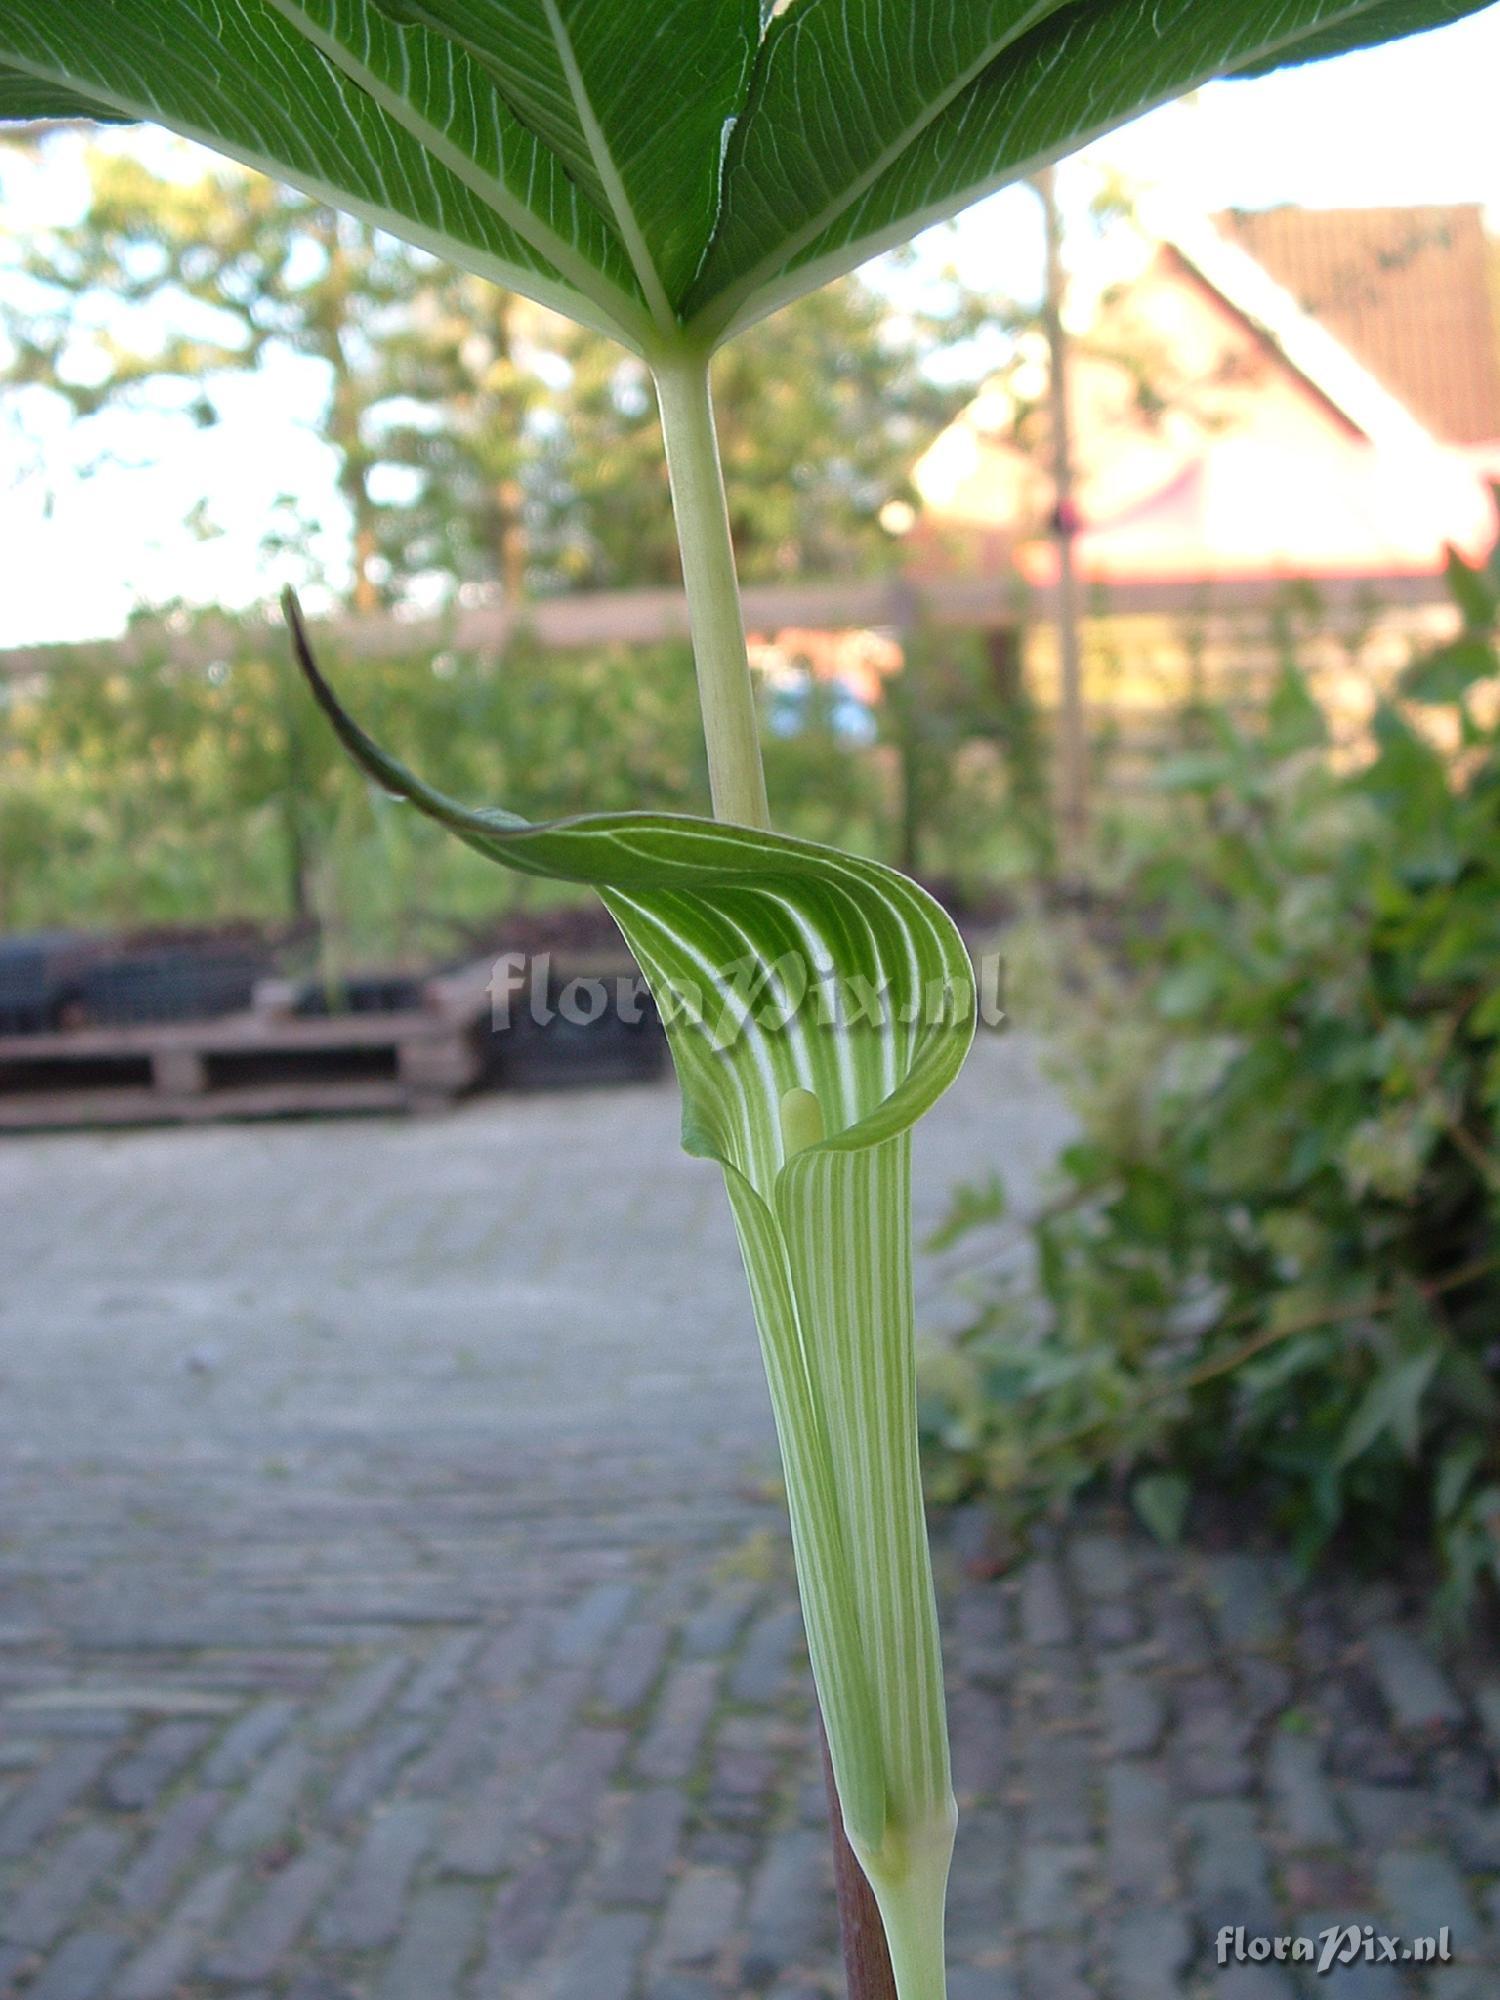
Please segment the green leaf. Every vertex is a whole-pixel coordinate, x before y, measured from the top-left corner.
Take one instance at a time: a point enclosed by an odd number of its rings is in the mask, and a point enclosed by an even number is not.
[[[911,881],[880,865],[787,837],[684,816],[629,812],[533,825],[500,811],[471,811],[437,794],[371,741],[343,710],[314,662],[294,604],[287,609],[304,675],[347,750],[380,787],[411,802],[483,854],[521,872],[595,885],[628,940],[663,1015],[682,1092],[684,1145],[722,1167],[746,1265],[779,1436],[809,1645],[848,1833],[894,1929],[909,1939],[940,1912],[953,1820],[937,1632],[917,1458],[909,1173],[911,1126],[956,1076],[972,1036],[976,990],[968,954],[946,913]]]
[[[1381,1436],[1389,1434],[1402,1450],[1410,1455],[1416,1444],[1421,1403],[1442,1355],[1436,1340],[1428,1349],[1387,1366],[1374,1380],[1351,1417],[1338,1446],[1334,1463],[1341,1468],[1364,1454]]]
[[[1165,972],[1157,983],[1152,996],[1156,1010],[1165,1020],[1189,1019],[1203,1013],[1221,991],[1222,981],[1218,967],[1207,957],[1200,956]]]
[[[698,268],[718,217],[724,142],[743,108],[761,35],[760,0],[656,0],[648,7],[599,0],[378,0],[388,15],[438,28],[478,59],[511,109],[532,130],[601,211],[613,217],[659,325],[675,324],[675,308]]]
[[[1474,632],[1488,632],[1493,629],[1500,606],[1500,589],[1496,588],[1485,569],[1471,566],[1457,549],[1448,545],[1445,559],[1445,579],[1451,596],[1462,614],[1466,628]]]
[[[156,120],[658,356],[710,343],[1146,109],[1218,75],[1258,69],[1412,32],[1477,10],[1474,0],[1092,0],[798,0],[765,20],[758,0],[324,0],[8,0],[0,24],[0,117],[36,117],[38,110]]]
[[[275,9],[434,157],[438,159],[576,286],[637,335],[649,323],[644,298],[624,249],[606,217],[570,177],[563,164],[507,106],[488,71],[458,43],[421,26],[398,24],[392,9],[364,0],[267,0]]]
[[[938,1253],[951,1247],[969,1232],[1001,1221],[1008,1213],[1008,1199],[1004,1181],[997,1172],[992,1172],[983,1182],[962,1183],[952,1194],[948,1212],[941,1222],[926,1238],[925,1247],[930,1253]]]
[[[0,121],[28,120],[81,119],[103,122],[129,122],[128,117],[63,85],[0,66]]]
[[[1467,637],[1436,649],[1415,660],[1403,673],[1399,691],[1407,699],[1429,704],[1452,704],[1462,701],[1472,685],[1479,680],[1494,677],[1500,670],[1493,647],[1481,638]]]
[[[892,0],[799,0],[769,34],[753,88],[751,111],[731,146],[723,221],[687,310],[717,339],[1151,108],[1220,75],[1322,52],[1313,42],[1338,34],[1379,40],[1475,12],[1487,0],[1429,0],[1394,8],[1380,0],[1237,0],[1235,5],[1207,5],[1204,0],[1076,0],[1063,7],[930,6],[919,10]],[[964,66],[977,52],[982,32],[992,35],[998,52],[976,75]],[[778,257],[774,221],[789,216]]]
[[[1186,1476],[1175,1471],[1142,1475],[1131,1484],[1131,1502],[1141,1520],[1156,1539],[1167,1547],[1181,1541],[1191,1496],[1191,1484]]]
[[[262,0],[171,0],[159,6],[100,0],[6,0],[0,15],[0,61],[9,72],[105,106],[118,117],[153,120],[395,233],[502,286],[516,288],[607,331],[613,327],[547,260],[395,122]],[[0,94],[0,112],[12,101]]]
[[[1164,758],[1151,774],[1152,789],[1168,792],[1205,792],[1213,790],[1230,778],[1234,771],[1233,760],[1218,751],[1190,751]]]
[[[1307,38],[1289,53],[1266,60],[1256,60],[1236,69],[1235,75],[1253,77],[1285,65],[1321,60],[1432,29],[1481,10],[1490,0],[1449,0],[1446,6],[1432,4],[1432,0],[1380,0],[1380,4],[1347,10],[1351,18],[1330,23],[1325,29]]]
[[[970,0],[970,4],[913,6],[910,0],[800,0],[771,22],[756,70],[749,106],[731,139],[726,167],[725,212],[695,296],[705,300],[730,289],[735,300],[755,292],[840,216],[1015,39],[1064,4],[1062,0]]]
[[[1290,667],[1279,675],[1267,708],[1266,750],[1274,757],[1290,756],[1302,751],[1322,748],[1328,741],[1327,718],[1311,691],[1305,674]]]
[[[1433,1489],[1434,1512],[1439,1519],[1446,1519],[1456,1513],[1485,1457],[1485,1446],[1479,1437],[1468,1435],[1445,1451],[1438,1460]]]

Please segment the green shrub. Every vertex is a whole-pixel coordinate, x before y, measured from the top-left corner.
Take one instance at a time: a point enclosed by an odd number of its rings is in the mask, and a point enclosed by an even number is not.
[[[878,713],[880,735],[895,764],[888,860],[922,880],[938,883],[963,900],[975,899],[995,883],[1045,872],[1053,861],[1049,773],[1038,715],[1018,658],[998,664],[987,634],[940,629],[920,617],[902,639],[906,665],[887,682]]]
[[[1254,730],[1213,715],[1200,745],[1161,773],[1174,810],[1144,816],[1109,937],[1051,934],[1041,984],[1062,1026],[1055,1051],[1082,1125],[1063,1158],[1064,1192],[1032,1227],[1033,1275],[981,1281],[981,1305],[965,1335],[926,1363],[926,1444],[938,1496],[986,1490],[1015,1512],[1058,1503],[1105,1475],[1128,1481],[1140,1512],[1160,1534],[1176,1533],[1197,1495],[1227,1495],[1246,1517],[1272,1524],[1309,1563],[1336,1537],[1379,1558],[1416,1533],[1431,1541],[1447,1607],[1462,1606],[1494,1550],[1500,1507],[1500,1241],[1495,1117],[1500,1101],[1500,730],[1495,721],[1500,558],[1482,572],[1453,561],[1450,581],[1464,620],[1460,639],[1417,661],[1377,717],[1362,768],[1336,770],[1318,707],[1289,670]],[[949,1237],[992,1223],[996,1203],[964,1192]]]
[[[361,957],[453,951],[527,893],[402,806],[351,782],[335,745],[308,717],[282,635],[250,621],[225,627],[220,658],[187,665],[145,642],[133,659],[110,663],[94,648],[59,652],[44,678],[0,689],[0,928],[105,927],[250,919],[276,925],[313,915],[340,949]],[[509,797],[536,818],[660,801],[687,811],[704,809],[707,788],[689,647],[547,652],[522,635],[499,658],[458,651],[350,661],[368,711],[448,788],[463,798]]]
[[[220,657],[187,664],[139,633],[134,654],[111,663],[99,648],[59,649],[44,678],[0,685],[0,929],[315,919],[340,957],[355,959],[453,952],[487,931],[507,905],[570,892],[514,882],[375,789],[352,785],[334,745],[307,717],[281,635],[251,620],[216,622]],[[638,807],[705,813],[709,792],[691,649],[685,642],[557,651],[520,632],[499,657],[454,649],[341,662],[374,724],[449,792],[464,800],[505,799],[533,820]],[[992,768],[992,722],[962,675],[937,680],[923,670],[915,690],[924,707],[923,865],[961,884],[1018,868],[999,837],[1007,786]],[[900,786],[890,783],[886,751],[837,729],[827,689],[819,683],[797,731],[766,736],[766,762],[785,830],[894,859],[904,838]]]

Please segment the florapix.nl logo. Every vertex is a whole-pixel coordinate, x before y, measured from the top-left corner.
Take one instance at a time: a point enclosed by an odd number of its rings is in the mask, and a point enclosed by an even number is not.
[[[1405,1938],[1379,1932],[1369,1922],[1327,1926],[1315,1934],[1292,1936],[1248,1935],[1243,1927],[1223,1926],[1217,1935],[1216,1950],[1217,1964],[1278,1962],[1307,1964],[1318,1976],[1329,1976],[1338,1969],[1358,1965],[1409,1964],[1449,1964],[1453,1958],[1449,1927],[1441,1927],[1433,1934]]]
[[[574,972],[559,965],[550,952],[508,952],[495,958],[489,982],[492,1030],[501,1033],[522,1017],[543,1028],[559,1018],[571,1027],[587,1027],[608,1017],[636,1026],[653,1006],[666,1028],[685,1021],[698,1027],[718,1050],[731,1049],[752,1024],[762,1034],[786,1033],[795,1025],[847,1031],[950,1027],[959,1023],[964,1001],[951,981],[941,977],[905,982],[899,992],[893,978],[840,972],[831,964],[794,948],[771,961],[750,954],[696,977],[658,978],[651,987],[638,970]],[[975,985],[979,1020],[993,1029],[1004,1024],[1004,961],[993,950],[975,957]]]

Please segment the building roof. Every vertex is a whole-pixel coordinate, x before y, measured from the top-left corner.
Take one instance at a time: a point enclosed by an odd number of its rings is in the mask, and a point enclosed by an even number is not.
[[[1442,441],[1464,444],[1500,439],[1500,316],[1496,309],[1493,254],[1478,204],[1315,211],[1287,206],[1259,212],[1231,211],[1217,218],[1224,233],[1247,250],[1272,278],[1351,352]]]
[[[1242,244],[1205,221],[1162,211],[1140,216],[1148,259],[1131,280],[1101,289],[1093,322],[1075,334],[1070,370],[1077,560],[1081,574],[1098,582],[1441,576],[1446,542],[1479,555],[1493,540],[1493,515],[1482,475],[1500,470],[1500,446],[1442,441],[1368,363],[1307,310]],[[1055,563],[1045,394],[1028,405],[999,377],[938,437],[913,472],[924,506],[920,547],[933,563],[1007,560],[1023,576],[1045,582]]]

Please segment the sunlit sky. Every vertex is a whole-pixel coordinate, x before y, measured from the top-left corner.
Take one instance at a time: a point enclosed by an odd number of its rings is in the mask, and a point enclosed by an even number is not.
[[[200,432],[183,420],[136,419],[125,445],[141,464],[109,466],[84,479],[69,470],[86,453],[59,407],[46,415],[27,402],[30,450],[45,456],[45,478],[23,455],[0,492],[0,646],[115,635],[135,607],[174,600],[242,606],[307,573],[295,555],[267,558],[259,548],[279,496],[289,494],[324,528],[315,556],[336,580],[346,538],[333,484],[333,461],[312,430],[323,392],[318,369],[295,363],[264,376],[227,380],[216,394],[223,421]],[[1102,164],[1198,210],[1295,202],[1312,207],[1480,201],[1500,227],[1499,5],[1423,38],[1242,84],[1214,86],[1101,141],[1063,180],[1065,206],[1085,202]],[[1040,254],[1034,197],[1015,189],[980,206],[924,246],[924,261],[954,258],[970,284],[1020,299],[1035,295]],[[9,164],[0,178],[7,233],[76,213],[80,177],[63,154],[38,172]],[[214,532],[195,535],[183,525],[196,512]]]

